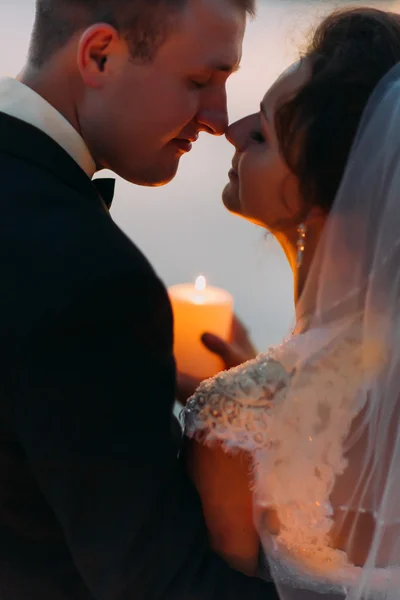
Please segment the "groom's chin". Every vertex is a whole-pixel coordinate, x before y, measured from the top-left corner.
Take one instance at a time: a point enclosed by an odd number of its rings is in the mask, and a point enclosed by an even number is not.
[[[160,165],[156,167],[141,170],[141,172],[133,174],[131,177],[127,178],[131,183],[142,186],[151,187],[160,187],[168,184],[174,179],[178,171],[179,161],[167,165]]]

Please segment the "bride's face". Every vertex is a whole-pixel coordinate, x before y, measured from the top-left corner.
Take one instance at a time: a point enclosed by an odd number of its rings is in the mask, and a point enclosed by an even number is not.
[[[274,126],[276,109],[280,102],[294,95],[309,77],[309,69],[305,60],[294,65],[284,72],[264,96],[260,106],[260,112],[250,115],[231,125],[227,130],[226,137],[235,146],[236,150],[232,163],[232,169],[229,173],[229,182],[223,191],[223,200],[227,209],[273,231],[279,231],[295,219],[302,209],[302,201],[300,197],[298,180],[290,171],[280,152],[279,144]]]

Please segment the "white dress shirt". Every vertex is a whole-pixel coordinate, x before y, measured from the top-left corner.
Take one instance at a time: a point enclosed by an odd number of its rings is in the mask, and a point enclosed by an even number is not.
[[[21,120],[34,126],[44,132],[65,150],[78,164],[91,180],[96,170],[96,165],[82,137],[70,123],[51,104],[30,88],[18,80],[8,77],[0,77],[0,112]]]

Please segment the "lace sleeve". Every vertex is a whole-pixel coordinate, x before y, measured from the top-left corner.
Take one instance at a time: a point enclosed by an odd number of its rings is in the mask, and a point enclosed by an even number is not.
[[[319,355],[338,333],[328,329],[324,329],[297,336],[292,336],[279,346],[273,347],[256,358],[228,371],[223,371],[214,377],[203,382],[188,402],[181,415],[186,435],[206,444],[211,444],[217,441],[221,443],[226,451],[243,450],[252,452],[280,441],[277,437],[277,412],[284,401],[294,376],[306,370],[314,369],[316,359],[305,369],[301,362],[302,355]],[[293,420],[285,425],[290,429],[293,425]]]
[[[253,451],[268,444],[270,425],[269,409],[284,396],[292,375],[280,361],[274,357],[274,351],[272,350],[232,370],[222,372],[215,377],[203,382],[182,413],[185,432],[188,437],[194,437],[203,443],[210,444],[219,441],[227,451],[242,450]]]
[[[301,335],[293,336],[280,345],[238,367],[223,372],[201,384],[194,395],[189,400],[181,415],[187,437],[194,437],[203,443],[221,442],[227,451],[238,449],[254,452],[294,438],[300,432],[308,439],[321,424],[321,411],[341,404],[344,395],[347,400],[346,409],[350,407],[354,399],[355,389],[361,378],[359,332],[359,324],[353,322],[350,327],[348,323],[313,330]],[[348,416],[354,416],[350,409]],[[290,398],[286,401],[290,389]]]

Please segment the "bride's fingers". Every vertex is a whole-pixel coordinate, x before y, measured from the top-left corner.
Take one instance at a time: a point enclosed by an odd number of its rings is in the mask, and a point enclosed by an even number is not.
[[[230,368],[240,364],[246,360],[245,354],[241,352],[241,350],[233,344],[225,341],[213,334],[205,333],[202,337],[202,342],[206,347],[209,350],[220,357],[223,361],[226,368]]]
[[[205,333],[201,338],[203,343],[207,349],[216,354],[222,359],[226,368],[230,368],[241,364],[255,357],[255,351],[251,344],[246,340],[243,341],[227,342],[211,333]]]

